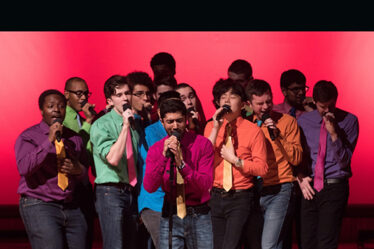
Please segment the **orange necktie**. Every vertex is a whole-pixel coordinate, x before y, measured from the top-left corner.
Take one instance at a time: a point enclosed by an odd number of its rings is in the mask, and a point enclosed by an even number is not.
[[[59,170],[66,156],[66,154],[63,141],[61,139],[59,143],[56,139],[55,141],[55,145],[57,158],[57,162],[58,170]],[[64,192],[68,186],[68,177],[66,174],[58,172],[58,185]]]
[[[225,160],[224,159],[223,176],[223,188],[227,191],[229,191],[232,187],[232,164],[229,162]],[[227,136],[225,144],[226,147],[231,147],[233,146],[232,142],[231,133],[231,125],[227,124],[226,127],[226,131]]]

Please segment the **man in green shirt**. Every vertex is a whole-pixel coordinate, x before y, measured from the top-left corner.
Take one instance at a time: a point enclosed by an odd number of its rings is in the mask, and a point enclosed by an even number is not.
[[[65,84],[64,94],[67,101],[65,120],[64,118],[63,125],[79,134],[83,141],[89,160],[89,164],[91,167],[91,172],[95,175],[92,153],[92,147],[89,136],[92,122],[95,115],[90,110],[90,106],[92,109],[95,105],[88,103],[88,99],[91,94],[88,89],[87,83],[84,79],[77,77],[70,77]],[[92,248],[94,220],[95,211],[93,187],[87,175],[77,187],[77,190],[74,198],[77,198],[86,221],[88,230],[87,231],[86,244],[88,249]],[[83,111],[85,118],[84,118],[78,113]]]
[[[135,242],[131,236],[126,236],[126,241],[124,241],[124,232],[132,219],[132,212],[136,203],[136,195],[135,191],[137,182],[137,160],[139,135],[131,126],[134,119],[133,113],[131,109],[131,90],[124,76],[117,75],[113,75],[104,83],[104,93],[108,104],[112,105],[113,109],[95,121],[92,125],[90,135],[93,146],[93,153],[96,171],[96,178],[95,180],[96,188],[95,192],[96,200],[95,204],[100,223],[103,240],[103,249],[121,249],[125,243],[130,248],[135,248]]]

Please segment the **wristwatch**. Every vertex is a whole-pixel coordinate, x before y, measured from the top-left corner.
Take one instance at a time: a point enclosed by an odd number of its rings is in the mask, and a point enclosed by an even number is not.
[[[238,157],[238,158],[234,165],[237,167],[242,167],[243,166],[243,162],[241,158]]]
[[[185,166],[185,163],[182,159],[180,166],[178,167],[177,165],[178,170],[182,170]]]

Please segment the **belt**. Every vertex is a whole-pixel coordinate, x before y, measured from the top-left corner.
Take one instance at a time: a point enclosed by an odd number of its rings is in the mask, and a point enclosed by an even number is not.
[[[129,184],[125,183],[116,183],[111,182],[107,183],[103,183],[99,184],[96,185],[103,186],[110,186],[118,188],[122,190],[124,190],[128,192],[132,192],[134,191],[134,187]]]
[[[252,192],[253,190],[253,188],[245,189],[231,189],[228,191],[225,190],[220,188],[213,187],[211,191],[212,193],[219,194],[223,197],[226,196],[232,195],[236,193],[248,192]]]
[[[330,179],[324,179],[324,184],[330,185],[331,184],[342,183],[347,182],[349,181],[345,178],[332,178]]]
[[[328,179],[324,179],[324,185],[328,185],[342,183],[347,183],[348,181],[348,179],[346,178],[330,178]],[[312,181],[311,184],[312,186],[314,183],[314,181]]]
[[[208,214],[210,210],[210,208],[207,203],[204,203],[204,204],[193,206],[186,206],[186,211],[187,215],[202,214]],[[165,201],[163,206],[162,213],[162,217],[166,218],[167,217],[169,216],[169,206],[170,204],[166,202]],[[177,214],[177,209],[175,205],[173,205],[172,210],[173,215]]]

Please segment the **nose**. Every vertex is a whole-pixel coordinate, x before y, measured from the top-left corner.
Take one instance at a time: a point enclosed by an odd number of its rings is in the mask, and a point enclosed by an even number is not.
[[[179,128],[178,127],[178,125],[176,121],[175,120],[172,124],[172,128],[175,129]]]

